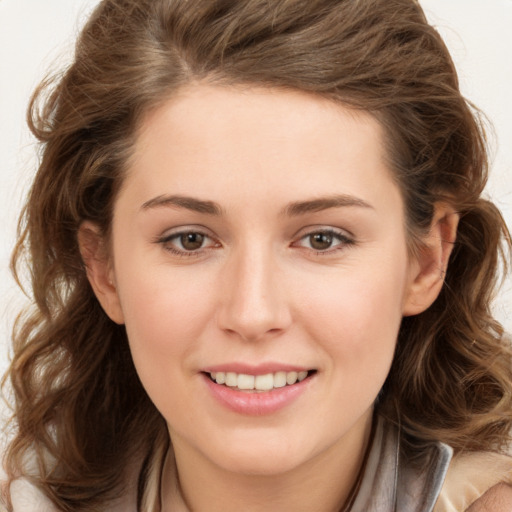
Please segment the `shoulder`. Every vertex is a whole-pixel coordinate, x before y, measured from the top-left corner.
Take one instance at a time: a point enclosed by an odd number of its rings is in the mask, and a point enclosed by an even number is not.
[[[433,512],[458,512],[467,510],[469,512],[491,512],[512,511],[512,470],[512,457],[507,455],[488,452],[461,453],[454,457],[449,467],[442,490]],[[500,503],[502,508],[497,508]]]
[[[508,512],[512,511],[512,486],[504,483],[500,483],[492,487],[480,498],[469,507],[466,512]]]
[[[21,478],[12,482],[10,486],[10,492],[14,512],[58,512],[47,498],[35,487],[26,480]]]
[[[9,494],[13,512],[60,512],[60,507],[56,506],[39,488],[30,481],[30,477],[26,476],[15,479],[8,485],[7,478],[0,465],[0,508],[0,512],[6,512],[7,508],[1,495]],[[102,512],[137,512],[137,500],[138,478],[140,470],[140,462],[136,461],[128,467],[127,472],[128,477],[124,488],[119,490],[119,497],[112,499],[107,502],[100,508]],[[28,469],[26,473],[34,475],[34,480],[37,480],[36,466],[33,459],[29,459]]]
[[[10,486],[10,491],[13,508],[13,512],[60,512],[37,488],[24,478],[21,478],[12,482]],[[136,500],[131,500],[131,493],[129,495],[109,504],[105,510],[109,512],[136,512]],[[0,502],[0,512],[4,511]]]

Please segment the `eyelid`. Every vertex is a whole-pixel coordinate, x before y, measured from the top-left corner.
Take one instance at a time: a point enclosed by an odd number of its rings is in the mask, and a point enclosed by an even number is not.
[[[330,225],[318,224],[310,225],[303,227],[294,234],[293,239],[300,239],[312,234],[317,233],[331,233],[343,237],[350,239],[355,239],[355,235],[346,229],[337,227]]]
[[[155,241],[165,240],[182,234],[191,233],[196,233],[210,237],[214,238],[210,230],[200,225],[181,225],[176,227],[167,229],[160,234],[155,237]]]
[[[168,251],[179,256],[198,256],[208,250],[221,246],[221,245],[216,236],[208,229],[202,226],[192,225],[184,225],[186,226],[181,226],[167,230],[162,234],[157,237],[152,241],[157,244],[161,244]],[[208,245],[195,250],[188,251],[186,250],[171,246],[172,240],[189,233],[199,234],[212,241],[212,243]]]
[[[178,256],[188,257],[193,256],[199,256],[212,249],[222,247],[222,244],[216,236],[208,229],[203,226],[193,225],[186,225],[170,229],[155,238],[152,242],[162,245],[165,250]],[[314,225],[301,228],[293,238],[291,246],[301,248],[319,255],[326,255],[343,250],[350,246],[355,245],[355,238],[351,233],[344,229],[326,225]],[[195,250],[191,250],[181,249],[172,243],[173,240],[190,233],[199,234],[207,239],[211,242]],[[332,235],[337,241],[334,245],[323,250],[307,247],[300,243],[306,238],[319,233]]]
[[[347,248],[356,244],[355,238],[351,233],[344,229],[338,228],[332,226],[318,225],[313,226],[309,226],[300,230],[294,238],[293,246],[312,251],[316,254],[321,255],[327,255]],[[336,238],[340,242],[335,245],[324,250],[319,250],[312,247],[305,247],[299,244],[301,241],[317,233],[328,234]]]

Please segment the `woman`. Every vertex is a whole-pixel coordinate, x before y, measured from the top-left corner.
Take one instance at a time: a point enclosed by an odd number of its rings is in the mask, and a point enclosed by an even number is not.
[[[403,511],[510,510],[511,461],[505,452],[512,423],[511,349],[488,309],[502,253],[509,247],[507,229],[496,207],[480,197],[486,180],[485,144],[479,121],[459,93],[455,70],[444,45],[412,0],[323,0],[191,2],[184,0],[105,0],[98,6],[79,38],[74,64],[54,83],[43,83],[32,103],[32,129],[44,145],[41,165],[27,203],[13,264],[29,256],[36,308],[19,322],[10,377],[16,398],[15,419],[18,430],[5,457],[10,483],[5,492],[8,509],[27,510],[21,502],[32,484],[56,510],[120,510],[205,511],[228,510]]]

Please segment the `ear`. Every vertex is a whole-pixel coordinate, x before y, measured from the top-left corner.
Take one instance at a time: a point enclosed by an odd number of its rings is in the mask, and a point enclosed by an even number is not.
[[[124,324],[124,318],[116,286],[114,272],[104,237],[100,232],[99,226],[89,221],[84,221],[80,226],[78,232],[78,241],[80,252],[86,268],[87,277],[92,288],[96,296],[102,307],[111,320],[119,324]]]
[[[408,290],[404,300],[403,316],[410,316],[418,314],[426,310],[437,298],[442,288],[449,259],[456,240],[457,228],[460,216],[451,206],[439,202],[435,207],[433,219],[427,236],[422,239],[416,254],[412,256],[410,265],[411,273]]]

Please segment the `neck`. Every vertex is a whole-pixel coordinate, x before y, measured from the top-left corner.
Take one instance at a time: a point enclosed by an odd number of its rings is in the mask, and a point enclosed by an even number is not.
[[[371,428],[371,417],[363,426],[313,458],[293,469],[282,474],[262,475],[242,474],[230,471],[220,467],[193,450],[181,449],[179,442],[175,443],[175,458],[171,453],[166,462],[162,480],[162,512],[192,512],[206,510],[210,512],[233,512],[241,510],[249,512],[265,512],[277,510],[292,510],[296,512],[338,512],[344,510],[356,488],[370,440]]]

